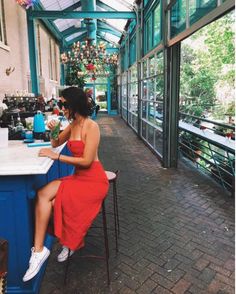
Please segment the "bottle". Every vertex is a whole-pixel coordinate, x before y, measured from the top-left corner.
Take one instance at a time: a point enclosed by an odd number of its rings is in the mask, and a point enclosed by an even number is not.
[[[60,131],[60,126],[61,124],[60,119],[55,126],[53,130],[52,129],[50,135],[52,140],[53,138],[54,140],[58,139],[58,138]]]
[[[23,130],[24,128],[24,127],[21,121],[19,113],[18,114],[16,126],[16,131],[18,132],[19,130],[19,132]]]
[[[10,124],[13,129],[15,126],[13,115],[11,115],[11,124]]]

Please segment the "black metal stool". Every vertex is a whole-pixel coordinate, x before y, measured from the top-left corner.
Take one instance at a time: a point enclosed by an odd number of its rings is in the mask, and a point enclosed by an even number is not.
[[[114,223],[115,232],[116,248],[116,252],[118,252],[118,236],[120,233],[119,219],[118,202],[117,188],[117,184],[116,182],[118,177],[119,171],[119,170],[114,171],[116,172],[109,171],[105,171],[106,174],[109,182],[111,184],[113,184],[113,205]]]
[[[108,241],[107,226],[106,213],[105,206],[105,202],[106,198],[105,197],[102,203],[102,208],[101,208],[103,223],[103,227],[102,225],[104,236],[105,254],[105,256],[89,255],[84,255],[79,257],[86,258],[90,258],[103,259],[106,261],[107,279],[108,285],[110,285],[109,263],[109,248]],[[66,263],[64,278],[64,285],[68,284],[67,283],[68,270],[70,261],[72,257],[71,255],[70,257],[70,249],[69,249],[67,258]],[[89,229],[94,228],[101,228],[99,227],[92,227]]]

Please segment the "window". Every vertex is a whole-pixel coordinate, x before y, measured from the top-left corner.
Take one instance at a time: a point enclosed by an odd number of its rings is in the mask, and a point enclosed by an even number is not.
[[[58,63],[58,57],[57,46],[55,40],[51,38],[49,38],[49,77],[51,80],[58,81],[58,66],[57,61]]]
[[[52,81],[53,79],[53,54],[52,50],[53,48],[52,44],[52,40],[53,39],[49,38],[49,77]]]
[[[154,12],[154,45],[157,45],[161,40],[161,7],[160,2],[155,9]]]
[[[145,34],[146,44],[146,52],[148,52],[152,47],[152,19],[151,15],[150,15],[145,23],[145,28],[146,36]]]
[[[5,26],[5,22],[4,9],[3,0],[0,0],[0,44],[3,43],[1,44],[7,45],[6,35]]]

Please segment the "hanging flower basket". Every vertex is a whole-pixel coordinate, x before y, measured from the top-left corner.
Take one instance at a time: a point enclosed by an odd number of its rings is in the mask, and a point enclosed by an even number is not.
[[[21,6],[22,6],[27,9],[31,7],[35,4],[36,4],[38,0],[16,0],[17,3]]]

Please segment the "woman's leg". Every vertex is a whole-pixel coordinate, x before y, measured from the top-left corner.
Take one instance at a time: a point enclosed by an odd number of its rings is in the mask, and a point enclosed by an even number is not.
[[[35,235],[34,244],[35,252],[39,252],[43,250],[45,236],[49,221],[51,213],[52,207],[52,201],[53,201],[55,197],[61,182],[60,180],[56,180],[49,183],[45,186],[42,188],[38,190],[36,202],[35,213]]]

